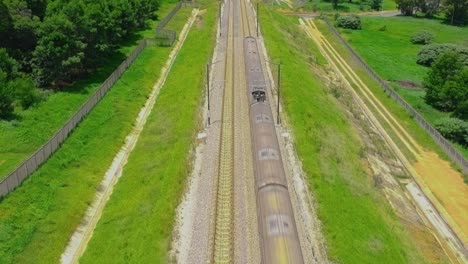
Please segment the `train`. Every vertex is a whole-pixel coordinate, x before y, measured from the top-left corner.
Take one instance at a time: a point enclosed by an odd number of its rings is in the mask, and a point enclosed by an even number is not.
[[[273,117],[267,94],[267,87],[262,68],[257,41],[254,37],[249,36],[244,39],[244,56],[248,97],[250,101],[249,108],[252,142],[252,149],[254,165],[255,182],[261,255],[262,263],[274,264],[278,263],[304,263],[301,247],[289,193],[285,170],[281,155]]]

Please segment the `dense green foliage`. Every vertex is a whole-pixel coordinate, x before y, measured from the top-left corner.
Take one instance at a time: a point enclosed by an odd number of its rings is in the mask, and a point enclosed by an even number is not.
[[[442,55],[432,64],[431,69],[428,73],[424,81],[424,85],[426,88],[426,94],[425,99],[427,103],[442,111],[454,111],[460,105],[468,100],[468,65],[463,64],[458,53],[454,52],[447,52]]]
[[[79,125],[56,153],[37,171],[32,175],[17,189],[0,202],[0,263],[57,263],[74,230],[79,225],[86,210],[94,196],[102,178],[125,139],[133,127],[134,121],[159,75],[171,50],[170,48],[148,47],[139,56],[110,91],[85,119]],[[173,29],[180,30],[189,13],[179,12],[172,20],[183,21]],[[87,95],[80,97],[63,97],[62,93],[53,94],[74,103],[82,101]],[[43,133],[38,130],[31,132],[19,126],[18,130],[25,134]],[[21,141],[32,141],[28,138],[16,137]]]
[[[468,24],[468,1],[464,0],[400,0],[396,0],[398,7],[402,14],[408,16],[415,15],[418,17],[433,17],[437,15],[445,17],[445,20],[449,23],[453,25],[464,25]]]
[[[5,0],[0,2],[0,70],[7,74],[1,78],[3,88],[0,92],[3,99],[0,109],[0,118],[7,118],[12,116],[16,106],[20,105],[24,108],[31,106],[38,100],[39,96],[35,86],[44,87],[65,88],[89,73],[95,71],[100,65],[103,58],[108,57],[117,50],[122,41],[128,39],[135,30],[143,27],[148,18],[153,16],[159,5],[159,0],[105,0],[101,1],[83,0],[76,0],[72,1],[64,0],[49,1],[45,0]],[[8,64],[13,65],[13,72],[3,67]]]
[[[447,43],[443,44],[433,44],[422,47],[417,56],[416,62],[421,65],[427,66],[431,66],[433,62],[434,62],[443,54],[449,51],[455,52],[459,58],[460,62],[468,66],[468,47],[463,45],[459,45]]]
[[[434,125],[437,130],[446,138],[453,141],[460,143],[462,145],[468,145],[468,122],[455,118],[444,118],[437,121]]]
[[[433,41],[434,37],[434,35],[430,32],[426,30],[416,31],[413,35],[411,35],[410,41],[414,44],[426,45],[431,43]]]
[[[336,26],[349,29],[361,29],[361,21],[359,16],[353,15],[341,15],[343,16],[338,16],[336,20]]]

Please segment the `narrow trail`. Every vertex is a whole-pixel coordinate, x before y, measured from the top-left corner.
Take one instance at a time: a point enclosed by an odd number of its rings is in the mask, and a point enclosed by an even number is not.
[[[95,228],[101,216],[102,212],[112,193],[113,188],[118,181],[122,174],[123,169],[126,164],[128,159],[138,140],[139,135],[143,129],[147,119],[151,112],[154,106],[160,90],[164,83],[168,75],[177,55],[183,44],[198,14],[198,9],[194,9],[189,19],[180,33],[179,39],[172,50],[166,63],[161,72],[160,77],[154,86],[144,106],[141,110],[135,122],[134,128],[126,138],[125,143],[115,157],[110,167],[107,171],[100,185],[100,187],[93,202],[88,208],[82,222],[77,228],[71,238],[68,245],[61,257],[61,263],[78,263],[78,261],[86,249],[87,245],[91,238]]]
[[[437,154],[426,150],[418,144],[414,138],[407,132],[360,78],[350,66],[335,49],[331,43],[322,35],[312,20],[306,19],[304,23],[301,19],[301,23],[309,36],[316,42],[322,53],[330,64],[339,75],[367,115],[369,120],[378,128],[385,140],[403,163],[415,181],[406,185],[407,190],[428,220],[438,233],[438,237],[451,260],[455,263],[463,263],[468,261],[468,254],[466,249],[468,221],[468,196],[468,187],[463,182],[461,175],[452,168],[449,163],[439,158]],[[376,115],[384,122],[403,145],[398,146],[383,127]],[[401,151],[402,147],[407,148],[417,161],[413,163]]]

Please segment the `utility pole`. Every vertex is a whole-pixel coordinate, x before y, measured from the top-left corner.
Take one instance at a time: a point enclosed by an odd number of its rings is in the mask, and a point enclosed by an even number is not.
[[[259,36],[259,2],[257,2],[257,10],[256,14],[257,16],[256,23],[257,39]]]
[[[220,1],[219,4],[219,35],[221,38],[222,24],[222,1]]]
[[[207,104],[208,116],[207,121],[208,119],[208,125],[210,125],[210,91],[209,74],[209,69],[210,65],[209,62],[206,66],[206,72],[207,94]]]
[[[278,64],[278,76],[277,93],[277,125],[280,125],[281,122],[280,117],[280,90],[281,80],[280,82],[281,74],[281,64]]]

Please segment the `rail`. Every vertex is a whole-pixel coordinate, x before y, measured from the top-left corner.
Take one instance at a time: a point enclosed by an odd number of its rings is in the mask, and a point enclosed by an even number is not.
[[[452,146],[448,140],[444,137],[431,125],[409,104],[374,71],[354,50],[329,21],[325,16],[323,19],[329,28],[339,40],[343,43],[347,50],[351,53],[353,57],[366,71],[380,86],[389,96],[405,109],[418,124],[426,131],[451,159],[455,163],[462,169],[463,173],[468,173],[468,161]]]

